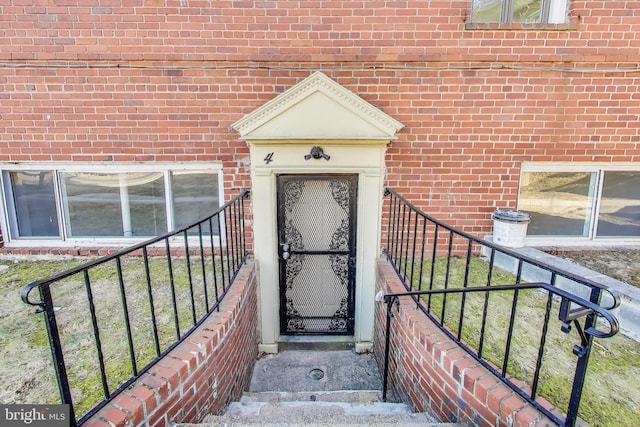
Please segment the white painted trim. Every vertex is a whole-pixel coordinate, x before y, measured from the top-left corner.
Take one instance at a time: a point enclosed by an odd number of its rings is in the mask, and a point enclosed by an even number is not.
[[[527,237],[524,244],[529,247],[539,248],[550,247],[569,247],[578,248],[582,247],[597,248],[628,247],[640,248],[640,239],[632,240],[625,238],[616,239],[608,238],[607,239],[599,238],[589,239],[585,237],[567,237],[563,238],[545,237]]]
[[[349,140],[366,139],[379,139],[388,141],[393,139],[395,135],[404,125],[352,92],[337,83],[321,72],[317,71],[281,94],[264,104],[231,125],[231,128],[239,132],[242,140],[250,140],[256,138],[254,134],[257,130],[275,119],[282,114],[291,112],[304,101],[319,93],[323,95],[335,104],[336,108],[340,108],[358,118],[362,123],[366,123],[372,131],[377,128],[376,134],[367,138],[360,134],[336,127],[335,129],[322,129],[322,137],[328,139],[339,139],[347,134]],[[282,140],[285,132],[292,131],[296,140],[309,139],[314,139],[314,131],[307,133],[304,127],[298,127],[296,123],[291,123],[291,129],[279,129],[275,132],[266,136],[256,137],[260,139]],[[311,122],[317,117],[306,117],[307,121]]]
[[[566,163],[562,162],[522,162],[521,167],[521,172],[598,172],[599,170],[610,171],[640,171],[640,163],[624,162],[617,162],[613,163],[605,162],[570,162]]]
[[[555,24],[562,24],[568,22],[567,9],[567,0],[551,0],[548,19],[548,23]]]
[[[222,162],[72,162],[0,162],[0,170],[14,171],[17,170],[39,170],[46,171],[53,170],[65,172],[89,172],[104,173],[133,172],[137,171],[146,172],[155,172],[189,170],[218,171],[222,171]]]
[[[385,152],[387,144],[404,125],[394,119],[320,72],[316,72],[231,125],[249,145],[251,162],[253,228],[255,261],[258,281],[260,342],[259,349],[266,352],[277,352],[280,338],[280,301],[277,220],[277,176],[281,174],[350,174],[358,176],[358,189],[356,235],[355,319],[353,339],[359,351],[368,351],[373,341],[375,274],[380,248],[380,233],[382,194],[385,175]],[[321,146],[330,159],[305,159],[313,146]]]

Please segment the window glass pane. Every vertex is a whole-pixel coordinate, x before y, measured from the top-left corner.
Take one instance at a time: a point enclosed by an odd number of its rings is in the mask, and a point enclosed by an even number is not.
[[[513,22],[530,23],[540,23],[542,15],[542,0],[515,0],[514,3]]]
[[[123,208],[126,206],[128,198],[130,217],[130,227],[131,233],[127,233],[127,218],[122,218],[125,225],[125,236],[157,236],[167,232],[167,221],[164,177],[164,173],[129,173],[121,175],[121,199]]]
[[[604,172],[604,177],[598,222],[597,237],[636,237],[640,236],[640,172],[614,171]]]
[[[9,173],[12,190],[18,237],[60,237],[54,187],[54,173],[50,171],[18,171]]]
[[[589,236],[591,210],[593,205],[593,193],[595,186],[596,173],[578,172],[563,173],[551,172],[522,172],[522,178],[518,208],[531,214],[531,222],[528,228],[528,235],[573,236]]]
[[[65,208],[67,233],[69,237],[122,237],[153,236],[166,233],[166,209],[163,173],[129,173],[115,174],[93,173],[63,173],[64,193],[63,204]]]
[[[63,204],[66,215],[66,229],[68,237],[113,236],[123,237],[122,214],[120,200],[120,182],[118,174],[82,173],[62,173],[63,193]]]
[[[205,216],[210,215],[216,211],[219,206],[218,183],[218,174],[215,172],[203,172],[182,171],[178,172],[172,172],[172,184],[173,202],[175,223],[176,229],[192,223]],[[213,234],[217,235],[218,231],[217,222],[213,223]],[[209,227],[207,225],[202,227],[205,235],[209,233]],[[189,232],[195,234],[198,230],[194,230]]]
[[[473,0],[472,13],[471,21],[475,23],[496,23],[500,22],[502,4],[502,0]]]

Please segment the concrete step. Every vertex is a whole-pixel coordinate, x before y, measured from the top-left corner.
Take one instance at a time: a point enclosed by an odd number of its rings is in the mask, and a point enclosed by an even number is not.
[[[224,415],[206,417],[202,424],[175,424],[180,427],[247,426],[349,426],[356,425],[379,426],[453,426],[457,424],[440,423],[427,413],[414,413],[406,404],[398,403],[380,402],[380,391],[358,391],[307,392],[280,392],[246,393],[239,402],[232,402]]]
[[[279,391],[257,392],[245,392],[240,402],[283,402],[312,401],[366,403],[364,402],[382,401],[382,391],[378,390],[339,390],[335,391],[310,391],[289,392]]]

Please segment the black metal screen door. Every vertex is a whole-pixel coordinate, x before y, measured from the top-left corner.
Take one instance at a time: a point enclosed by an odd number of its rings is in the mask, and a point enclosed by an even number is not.
[[[353,334],[354,321],[355,267],[355,248],[357,175],[280,175],[278,179],[278,222],[280,282],[280,321],[282,334]]]

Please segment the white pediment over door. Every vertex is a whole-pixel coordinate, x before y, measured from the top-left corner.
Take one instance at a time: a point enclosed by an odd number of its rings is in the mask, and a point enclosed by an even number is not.
[[[316,72],[255,110],[233,124],[232,128],[240,133],[242,140],[383,140],[390,141],[404,125],[360,97],[331,79],[321,72]]]

